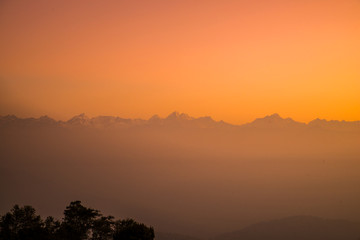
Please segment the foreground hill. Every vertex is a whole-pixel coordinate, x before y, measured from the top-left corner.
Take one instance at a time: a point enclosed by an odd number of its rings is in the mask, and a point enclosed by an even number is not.
[[[308,216],[295,216],[297,217],[292,217],[255,224],[238,231],[222,235],[216,238],[216,240],[270,240],[274,239],[279,240],[356,240],[360,239],[360,224],[358,224],[342,220],[331,220]]]

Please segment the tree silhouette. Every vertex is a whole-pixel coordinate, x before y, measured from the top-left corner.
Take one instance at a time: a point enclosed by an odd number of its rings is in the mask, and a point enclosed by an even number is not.
[[[0,240],[37,240],[46,239],[46,232],[44,224],[41,219],[41,217],[35,214],[35,209],[30,206],[18,207],[20,206],[16,205],[11,209],[11,211],[2,216],[0,222]]]
[[[115,240],[151,240],[155,238],[154,230],[152,227],[148,227],[143,224],[139,223],[138,223],[132,219],[128,219],[124,220],[120,220],[116,222],[115,223],[114,237],[112,238]]]
[[[152,227],[148,227],[131,219],[114,221],[114,217],[101,215],[99,211],[94,209],[83,206],[80,201],[73,201],[64,211],[64,217],[61,222],[56,220],[52,217],[47,217],[44,222],[40,216],[35,214],[35,209],[30,206],[19,207],[17,204],[7,213],[0,217],[0,240],[154,240],[154,231]]]
[[[60,230],[60,237],[71,240],[79,240],[88,239],[93,223],[98,216],[100,216],[99,211],[89,208],[82,206],[80,201],[71,202],[69,206],[67,206],[64,212],[64,218]]]
[[[61,225],[61,223],[53,218],[54,217],[48,216],[44,222],[45,226],[45,229],[46,239],[50,239],[55,240],[53,239],[58,239],[58,236]]]
[[[113,222],[114,217],[110,216],[106,217],[102,216],[101,217],[97,219],[93,222],[92,235],[92,240],[105,240],[112,239],[113,235],[113,231],[114,221]]]

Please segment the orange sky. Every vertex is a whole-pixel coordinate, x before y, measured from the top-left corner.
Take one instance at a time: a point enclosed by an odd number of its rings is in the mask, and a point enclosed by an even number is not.
[[[164,116],[175,110],[197,117],[207,115],[233,123],[242,123],[276,112],[283,116],[306,122],[317,117],[331,119],[360,120],[360,0],[216,0],[147,0],[109,1],[89,0],[85,1],[45,0],[1,0],[0,8],[0,115],[15,114],[22,117],[47,115],[59,119],[66,119],[76,114],[84,112],[90,116],[105,115],[148,118],[155,113]]]

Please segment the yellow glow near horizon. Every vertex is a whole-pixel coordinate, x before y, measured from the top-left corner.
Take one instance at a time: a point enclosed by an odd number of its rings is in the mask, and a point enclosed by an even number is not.
[[[34,116],[47,115],[63,120],[82,112],[91,115],[112,115],[147,118],[154,114],[164,116],[175,110],[194,116],[210,115],[215,119],[235,123],[241,123],[276,112],[283,116],[306,122],[318,117],[343,120],[360,120],[360,2],[356,0],[317,0],[223,1],[158,1],[93,1],[15,1],[5,0],[0,3],[0,115],[13,114],[20,116]]]

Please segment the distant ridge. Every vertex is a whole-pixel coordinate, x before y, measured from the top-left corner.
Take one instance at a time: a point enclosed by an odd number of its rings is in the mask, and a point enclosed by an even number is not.
[[[47,116],[43,116],[38,118],[19,118],[14,115],[0,116],[0,126],[5,127],[16,126],[20,127],[33,126],[45,126],[74,127],[96,127],[100,128],[105,127],[118,127],[141,126],[160,126],[196,128],[217,128],[221,127],[236,128],[244,128],[249,129],[253,128],[260,129],[320,129],[338,131],[360,131],[360,121],[346,121],[315,119],[307,123],[300,122],[296,121],[291,118],[283,118],[277,113],[256,119],[252,122],[240,125],[235,125],[227,123],[223,121],[215,121],[210,116],[206,116],[197,118],[192,117],[187,114],[174,111],[166,117],[162,118],[157,115],[153,116],[147,120],[141,119],[134,119],[111,116],[99,116],[90,118],[83,113],[75,116],[66,121],[57,121]]]

